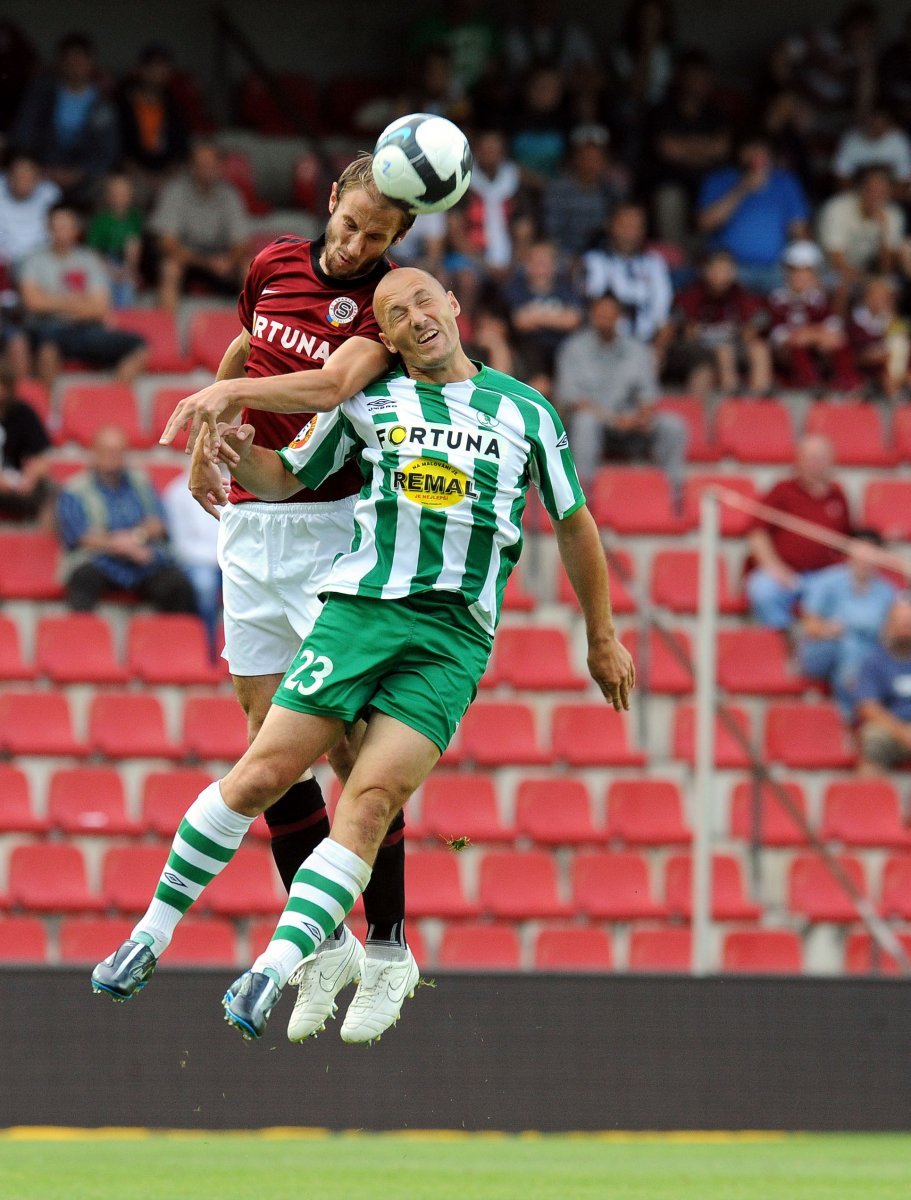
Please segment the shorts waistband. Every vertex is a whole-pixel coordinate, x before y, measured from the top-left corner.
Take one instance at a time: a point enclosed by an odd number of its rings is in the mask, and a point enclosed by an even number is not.
[[[236,512],[246,512],[274,517],[284,514],[293,516],[304,515],[323,515],[340,512],[353,511],[357,498],[357,494],[333,501],[325,502],[286,502],[244,501],[238,504],[233,503],[229,506]]]

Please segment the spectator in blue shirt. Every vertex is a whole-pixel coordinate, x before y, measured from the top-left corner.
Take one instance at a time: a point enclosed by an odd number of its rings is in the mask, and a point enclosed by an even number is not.
[[[729,166],[712,171],[704,179],[697,204],[699,229],[709,235],[710,246],[727,249],[737,262],[740,280],[749,288],[766,293],[782,283],[780,258],[789,240],[809,237],[810,206],[798,177],[792,172],[775,165],[770,143],[764,135],[750,137],[740,148],[739,167]]]
[[[197,611],[192,586],[182,571],[173,563],[167,543],[161,503],[145,473],[125,467],[126,437],[121,429],[111,425],[98,430],[92,446],[92,460],[89,469],[70,479],[58,498],[59,531],[66,551],[63,567],[67,601],[74,611],[92,611],[106,591],[133,591],[160,612],[193,613]]]
[[[871,558],[870,547],[881,547],[882,539],[875,530],[861,530],[854,533],[854,544],[848,560],[813,574],[802,599],[799,651],[802,673],[829,685],[845,716],[850,718],[854,705],[854,692],[861,664],[877,646],[882,628],[898,593],[897,588],[878,572]]]
[[[583,304],[568,278],[561,273],[557,249],[553,242],[543,240],[533,243],[527,253],[523,267],[519,268],[508,282],[504,291],[504,297],[509,308],[516,343],[526,372],[534,376],[549,376],[553,374],[555,356],[564,339],[581,325],[583,317]]]
[[[911,761],[911,600],[903,596],[894,602],[888,616],[882,641],[863,662],[858,678],[856,714],[860,722],[861,769],[864,773],[878,774]]]

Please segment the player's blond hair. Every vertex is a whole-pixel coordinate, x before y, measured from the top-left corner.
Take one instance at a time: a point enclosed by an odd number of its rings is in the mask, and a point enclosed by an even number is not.
[[[401,213],[403,219],[401,229],[402,235],[412,227],[416,214],[412,213],[405,204],[386,196],[380,192],[373,177],[372,166],[372,154],[363,152],[341,172],[337,184],[337,196],[340,201],[346,191],[356,188],[366,191],[376,202],[395,209]]]

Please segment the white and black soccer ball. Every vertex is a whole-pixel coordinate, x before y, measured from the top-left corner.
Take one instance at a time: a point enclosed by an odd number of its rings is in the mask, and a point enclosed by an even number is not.
[[[381,134],[373,151],[372,170],[377,187],[384,196],[407,204],[415,213],[429,213],[443,211],[453,206],[463,197],[469,186],[473,160],[467,138],[457,125],[445,118],[431,114],[417,113],[405,116],[393,122]]]

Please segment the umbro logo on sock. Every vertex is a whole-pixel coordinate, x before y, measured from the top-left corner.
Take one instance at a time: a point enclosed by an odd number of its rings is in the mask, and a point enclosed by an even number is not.
[[[182,888],[186,888],[186,882],[178,876],[175,875],[167,871],[163,872],[165,880],[171,885]]]

